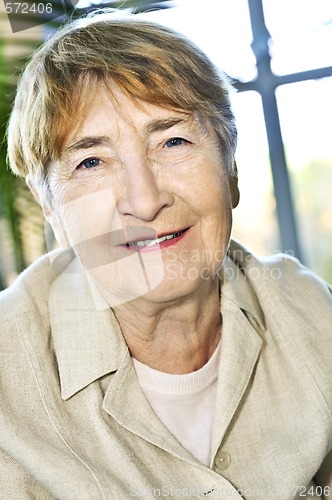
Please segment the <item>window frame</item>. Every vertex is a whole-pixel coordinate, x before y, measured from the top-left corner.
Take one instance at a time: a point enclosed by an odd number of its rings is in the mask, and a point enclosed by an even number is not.
[[[276,96],[276,90],[279,86],[292,83],[332,76],[332,66],[283,75],[275,75],[271,68],[271,58],[269,47],[271,36],[266,26],[264,15],[262,0],[248,0],[250,20],[253,36],[252,49],[256,58],[257,76],[254,80],[247,82],[232,79],[234,85],[238,92],[254,90],[259,93],[261,97],[271,165],[276,205],[277,218],[280,232],[280,244],[284,252],[293,252],[294,256],[304,262],[304,257],[299,239],[298,226],[288,168],[282,136]]]

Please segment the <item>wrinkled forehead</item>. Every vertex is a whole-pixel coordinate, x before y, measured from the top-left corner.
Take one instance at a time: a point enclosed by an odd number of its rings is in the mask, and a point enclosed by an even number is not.
[[[105,116],[108,118],[108,123],[113,121],[114,125],[113,131],[115,140],[118,133],[117,126],[119,119],[128,125],[141,130],[148,135],[168,129],[176,125],[197,126],[204,134],[212,130],[207,121],[198,110],[194,112],[146,101],[130,94],[111,81],[92,81],[87,77],[81,84],[77,96],[72,103],[72,108],[67,121],[62,128],[61,142],[58,153],[60,159],[74,138],[84,135],[85,128],[91,130],[91,122],[96,123],[96,127],[101,134]]]

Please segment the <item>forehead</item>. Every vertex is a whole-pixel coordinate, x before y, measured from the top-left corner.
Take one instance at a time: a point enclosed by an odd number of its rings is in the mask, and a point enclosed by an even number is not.
[[[204,122],[197,115],[180,109],[176,110],[170,109],[129,97],[117,88],[112,89],[112,94],[101,84],[88,101],[85,95],[78,106],[76,112],[71,119],[66,136],[63,142],[62,153],[66,153],[74,143],[85,137],[100,136],[107,135],[113,143],[117,142],[123,131],[128,132],[128,127],[141,136],[148,136],[171,128],[175,126],[184,127],[191,127],[195,124],[202,126]]]

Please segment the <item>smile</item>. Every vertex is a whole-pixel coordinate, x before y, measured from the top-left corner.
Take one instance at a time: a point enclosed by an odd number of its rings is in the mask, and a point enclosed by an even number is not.
[[[172,233],[166,234],[157,238],[151,239],[145,239],[133,241],[129,243],[126,243],[126,247],[132,250],[141,251],[150,251],[155,249],[159,249],[165,248],[179,241],[182,236],[186,233],[189,228],[185,228],[187,229],[182,230]]]
[[[162,242],[177,238],[182,235],[185,231],[185,230],[166,235],[156,239],[150,240],[145,240],[137,241],[127,244],[127,247],[138,246],[150,246],[162,243]]]

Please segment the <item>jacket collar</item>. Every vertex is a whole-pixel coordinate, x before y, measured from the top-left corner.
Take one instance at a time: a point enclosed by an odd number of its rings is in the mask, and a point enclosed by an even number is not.
[[[53,345],[58,365],[61,387],[61,397],[66,400],[91,383],[104,375],[117,371],[128,349],[113,311],[109,308],[101,307],[102,297],[97,304],[96,291],[90,287],[89,282],[84,271],[75,258],[70,265],[58,276],[51,286],[49,298],[49,312]]]
[[[224,297],[235,304],[243,311],[254,328],[257,328],[262,331],[266,330],[264,315],[259,303],[255,289],[255,283],[264,279],[264,267],[255,256],[244,247],[236,241],[232,240],[221,270],[221,281],[222,285],[221,292],[221,298]]]
[[[91,288],[84,271],[75,260],[56,278],[51,287],[49,298],[49,311],[53,345],[58,365],[61,385],[61,397],[66,400],[91,383],[103,376],[118,370],[125,356],[128,356],[128,349],[115,316],[111,308],[104,308],[101,297],[98,305],[96,301],[96,291]],[[248,263],[254,261],[252,255],[237,244],[232,242],[230,247],[229,254],[225,259],[221,273],[222,286],[221,291],[221,299],[233,304],[243,311],[254,329],[265,330],[263,315],[250,282],[245,273],[245,267]]]

